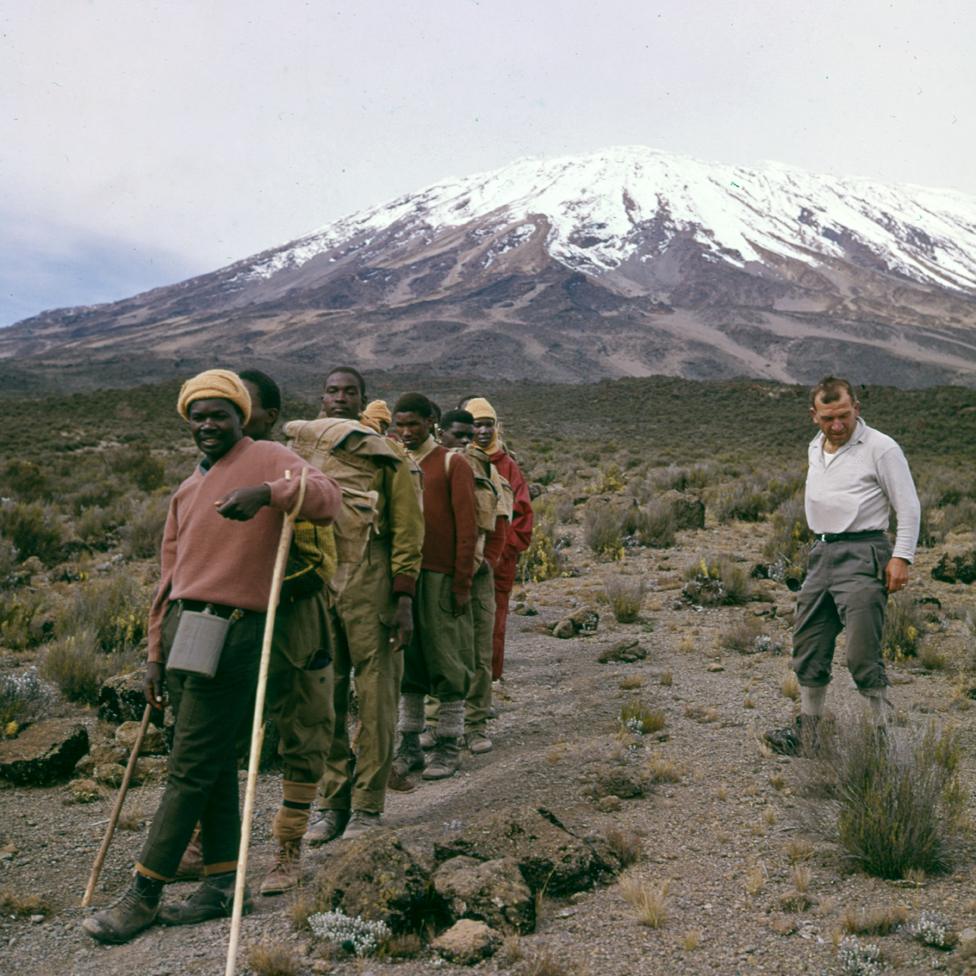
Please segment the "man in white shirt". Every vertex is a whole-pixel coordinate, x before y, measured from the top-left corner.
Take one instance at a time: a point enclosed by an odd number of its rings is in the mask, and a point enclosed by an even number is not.
[[[764,739],[774,751],[791,756],[816,746],[817,728],[824,709],[836,638],[843,627],[847,632],[847,664],[860,694],[870,703],[879,721],[883,721],[890,706],[881,642],[887,596],[906,586],[920,526],[920,505],[906,458],[895,440],[867,426],[860,417],[860,405],[849,381],[827,376],[811,392],[811,418],[821,431],[809,445],[805,503],[807,521],[816,538],[809,559],[808,573],[798,597],[793,639],[793,662],[801,692],[801,713],[794,726],[767,732]],[[892,548],[886,533],[892,508],[897,515],[897,537]]]

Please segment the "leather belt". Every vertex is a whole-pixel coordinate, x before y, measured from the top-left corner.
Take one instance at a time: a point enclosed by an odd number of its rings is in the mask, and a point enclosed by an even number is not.
[[[245,614],[254,612],[219,604],[183,599],[175,601],[180,605],[181,610],[211,613],[217,616],[227,619],[240,620]]]
[[[868,530],[864,531],[836,533],[829,533],[815,534],[815,538],[819,541],[827,543],[854,541],[880,541],[886,539],[886,533],[882,530]]]

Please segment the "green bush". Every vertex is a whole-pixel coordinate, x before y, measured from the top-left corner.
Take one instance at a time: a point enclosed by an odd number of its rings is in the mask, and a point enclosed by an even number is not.
[[[51,714],[57,698],[55,691],[50,685],[41,680],[35,667],[22,672],[0,674],[0,739],[7,735],[15,735],[21,727]]]
[[[38,645],[47,636],[50,625],[49,621],[45,624],[47,603],[43,594],[26,587],[22,587],[15,590],[6,592],[0,590],[0,646],[15,650],[23,650]]]
[[[131,559],[153,558],[158,555],[168,510],[168,499],[160,496],[151,497],[134,501],[131,507],[129,516],[119,530],[122,541],[122,549],[125,556]]]
[[[886,658],[896,661],[917,657],[924,637],[924,619],[921,607],[911,598],[905,594],[898,594],[888,597],[882,640],[882,651]]]
[[[686,600],[694,604],[704,606],[737,605],[746,603],[752,597],[752,587],[748,576],[743,568],[724,557],[709,559],[702,557],[698,562],[689,566],[685,573],[686,583],[682,592]]]
[[[132,667],[138,658],[135,653],[104,653],[98,635],[92,628],[83,628],[70,635],[54,641],[47,647],[40,670],[42,676],[57,686],[65,698],[71,701],[93,705],[97,703],[100,689],[107,678]]]
[[[604,593],[618,623],[633,623],[638,619],[645,594],[644,578],[617,576],[607,580],[604,585]]]
[[[622,559],[624,550],[623,541],[623,516],[610,505],[602,504],[587,509],[584,518],[583,528],[586,544],[597,555],[616,560]]]
[[[62,606],[55,622],[55,635],[61,639],[80,634],[90,636],[101,652],[125,652],[137,647],[145,636],[150,600],[150,592],[126,571],[120,570],[107,577],[92,579],[73,588],[66,604]]]
[[[146,444],[131,445],[117,453],[113,459],[113,469],[119,474],[129,477],[142,492],[151,492],[163,486],[166,482],[166,467],[162,460],[154,456]]]
[[[13,544],[21,561],[35,556],[47,565],[54,563],[61,555],[63,543],[63,531],[61,522],[54,510],[36,503],[8,503],[0,507],[0,534]]]
[[[50,481],[47,475],[41,467],[32,461],[19,459],[13,459],[6,464],[0,477],[0,482],[5,490],[25,502],[44,501],[48,500],[52,493]]]
[[[636,510],[636,515],[633,519],[634,532],[641,545],[656,548],[669,548],[675,544],[676,538],[677,521],[673,505],[665,502],[652,502]]]
[[[771,478],[764,475],[752,475],[729,486],[723,485],[715,490],[715,513],[720,523],[735,519],[752,522],[761,521],[784,501],[797,492],[802,485],[802,478],[798,476],[779,476]]]
[[[770,518],[771,530],[762,552],[768,561],[769,578],[788,584],[791,589],[799,589],[806,575],[810,548],[813,540],[813,535],[807,524],[802,493],[797,493],[782,502]]]
[[[923,731],[908,729],[879,729],[866,712],[856,720],[838,724],[829,740],[827,761],[823,764],[829,778],[838,841],[848,857],[868,874],[887,879],[900,879],[913,870],[932,874],[949,870],[966,800],[958,776],[962,751],[957,735],[931,724]]]

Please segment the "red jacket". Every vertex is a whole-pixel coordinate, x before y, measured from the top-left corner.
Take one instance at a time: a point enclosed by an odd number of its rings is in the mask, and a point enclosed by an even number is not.
[[[500,560],[515,561],[520,553],[529,547],[531,540],[534,516],[527,484],[523,475],[514,459],[502,449],[489,456],[500,475],[506,479],[512,487],[514,496],[513,516],[508,528],[506,541]]]

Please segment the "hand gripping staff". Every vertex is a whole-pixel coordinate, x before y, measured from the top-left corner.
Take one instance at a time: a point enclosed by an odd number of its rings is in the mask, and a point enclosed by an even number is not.
[[[152,706],[146,703],[141,722],[116,799],[105,834],[93,865],[87,886],[80,907],[89,907],[100,873],[117,825],[152,712]]]
[[[298,497],[294,507],[283,521],[275,562],[266,616],[255,699],[246,789],[241,828],[241,836],[225,976],[234,976],[240,935],[247,863],[257,782],[257,776],[264,731],[264,707],[271,649],[276,614],[294,523],[304,501],[307,469],[302,468]],[[285,478],[290,480],[291,472],[286,469]]]

